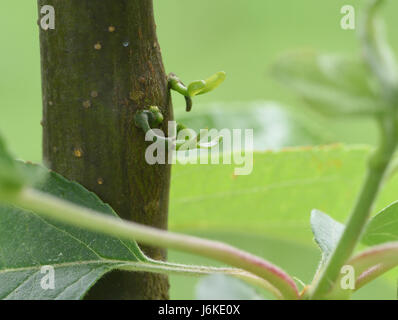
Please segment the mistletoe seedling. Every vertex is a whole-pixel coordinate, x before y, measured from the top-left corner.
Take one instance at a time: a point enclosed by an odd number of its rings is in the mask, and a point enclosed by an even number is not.
[[[168,77],[169,88],[181,94],[185,97],[186,101],[186,111],[190,112],[192,108],[192,98],[198,95],[201,95],[209,92],[215,89],[219,86],[225,81],[226,77],[226,73],[222,71],[213,75],[205,80],[198,80],[191,82],[187,87],[174,73],[170,73]]]
[[[135,123],[137,127],[142,129],[147,136],[155,142],[163,142],[166,149],[173,148],[178,151],[180,150],[203,149],[210,149],[217,145],[222,140],[222,136],[218,136],[209,142],[208,141],[208,135],[196,134],[194,130],[188,128],[181,124],[176,125],[173,131],[172,137],[166,137],[158,135],[155,131],[163,121],[164,117],[157,106],[152,106],[147,110],[143,110],[136,113],[135,118]],[[184,139],[176,139],[180,136],[184,136]]]

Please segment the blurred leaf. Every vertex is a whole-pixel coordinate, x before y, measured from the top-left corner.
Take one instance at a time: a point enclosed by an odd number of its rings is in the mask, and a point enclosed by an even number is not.
[[[146,260],[135,242],[124,242],[114,238],[68,226],[42,218],[35,214],[10,206],[0,206],[0,295],[0,299],[80,299],[101,276],[113,269]],[[38,166],[30,165],[23,165],[25,171],[33,171],[31,175],[36,175],[38,171],[44,171],[43,176],[47,177],[34,187],[39,190],[108,215],[116,216],[113,210],[95,195],[76,183],[68,181],[54,172],[46,175],[47,170]],[[41,286],[41,281],[45,275],[41,271],[41,267],[46,265],[53,266],[55,273],[55,290],[44,290]]]
[[[238,279],[228,276],[220,274],[214,275],[204,277],[200,280],[196,288],[196,299],[199,300],[261,300],[263,299],[254,289]]]
[[[384,88],[384,89],[396,91],[398,87],[398,68],[395,55],[387,40],[384,21],[377,18],[377,12],[384,1],[372,1],[365,11],[365,15],[360,28],[360,36],[365,59],[372,71],[377,77]]]
[[[311,225],[315,240],[322,252],[322,263],[325,263],[334,250],[344,230],[345,226],[332,218],[328,215],[318,210],[313,210],[311,214]]]
[[[21,174],[16,165],[16,162],[8,152],[5,145],[0,135],[0,196],[8,196],[13,194],[19,191],[23,186],[24,180]]]
[[[254,135],[254,150],[278,149],[285,147],[319,144],[331,141],[323,128],[304,116],[287,109],[274,102],[258,101],[260,102],[222,103],[217,103],[206,105],[197,105],[194,112],[190,113],[182,112],[177,110],[176,117],[178,121],[191,128],[199,132],[200,129],[208,128],[221,130],[225,128],[230,129],[253,129]],[[244,142],[242,137],[242,147]]]
[[[331,213],[334,219],[345,220],[350,211],[362,181],[370,148],[364,147],[350,147],[337,145],[331,146],[288,149],[277,152],[254,152],[253,172],[246,176],[235,176],[234,169],[243,165],[223,164],[222,158],[219,165],[208,165],[178,164],[173,168],[170,215],[170,227],[175,230],[225,230],[239,232],[251,232],[268,235],[284,239],[304,240],[308,243],[312,243],[312,238],[309,221],[309,213],[314,208]]]
[[[187,87],[188,95],[191,97],[193,97],[201,92],[206,86],[206,84],[204,80],[197,80],[199,81],[195,81],[189,84],[188,89]]]
[[[197,95],[201,95],[209,92],[214,90],[224,82],[226,77],[226,73],[222,71],[218,72],[207,79],[205,80],[200,80],[194,81],[188,85],[187,92],[190,97],[193,97]]]
[[[362,242],[366,244],[371,246],[388,242],[394,241],[398,241],[398,202],[394,202],[394,203],[384,209],[371,219],[368,224],[362,239]]]
[[[216,89],[218,87],[225,81],[226,77],[226,73],[222,71],[220,72],[218,72],[207,79],[205,81],[205,86],[204,90],[201,91],[197,94],[201,95],[209,92]]]
[[[273,67],[273,74],[275,78],[302,97],[313,107],[319,112],[329,115],[336,116],[359,115],[379,114],[383,112],[386,108],[385,104],[380,96],[379,91],[365,64],[355,59],[351,59],[335,55],[320,55],[310,51],[301,51],[283,56]]]

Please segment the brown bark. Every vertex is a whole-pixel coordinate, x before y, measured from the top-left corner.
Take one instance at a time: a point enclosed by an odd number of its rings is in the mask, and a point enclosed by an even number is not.
[[[167,229],[167,220],[170,174],[170,165],[147,165],[144,156],[147,145],[142,131],[135,127],[133,118],[136,111],[151,105],[159,106],[165,118],[165,123],[172,118],[171,100],[156,34],[152,0],[38,0],[39,10],[44,4],[55,7],[55,30],[40,31],[43,103],[43,154],[45,165],[70,179],[77,181],[109,203],[121,217],[163,229]],[[168,281],[165,276],[143,273],[128,273],[117,271],[108,275],[93,287],[86,298],[93,299],[168,299]],[[143,248],[146,253],[155,259],[165,259],[165,251],[153,248]]]

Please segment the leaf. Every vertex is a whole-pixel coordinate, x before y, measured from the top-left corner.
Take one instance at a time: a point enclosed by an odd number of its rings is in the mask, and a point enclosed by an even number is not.
[[[226,77],[226,73],[222,71],[220,72],[218,72],[207,79],[205,81],[206,86],[205,86],[204,90],[197,94],[204,94],[209,92],[217,88],[218,87],[225,81]]]
[[[310,51],[302,51],[285,55],[274,65],[273,72],[274,77],[289,88],[302,97],[316,110],[327,115],[336,116],[359,115],[370,115],[379,114],[385,111],[386,107],[380,94],[380,90],[375,81],[371,76],[365,64],[357,59],[351,59],[335,55],[320,55]]]
[[[363,243],[371,246],[393,241],[398,241],[398,202],[394,202],[380,212],[374,217],[370,220],[363,235],[362,240]]]
[[[195,81],[191,83],[190,83],[187,89],[188,90],[188,94],[190,97],[194,97],[194,96],[199,94],[206,86],[206,84],[204,80],[197,80],[199,81]]]
[[[126,265],[132,265],[147,261],[135,242],[126,242],[106,236],[67,226],[42,218],[35,214],[12,207],[2,205],[0,211],[0,299],[80,299],[101,276],[113,269]],[[34,176],[40,171],[46,178],[36,183],[35,188],[79,205],[84,206],[108,215],[116,216],[115,212],[95,195],[76,183],[68,181],[56,173],[50,173],[45,169],[34,165],[20,164],[24,171],[30,171]],[[46,275],[41,273],[41,267],[48,265],[53,266],[55,271],[55,290],[43,290],[40,284],[42,278]]]
[[[8,152],[5,145],[0,135],[0,196],[9,196],[16,193],[21,189],[24,184],[24,180],[21,174],[18,169],[14,160]]]
[[[190,83],[187,89],[188,95],[191,97],[204,94],[214,90],[224,82],[226,78],[226,73],[222,71],[218,72],[207,79],[205,80],[200,80],[194,81]]]
[[[223,164],[222,158],[219,165],[177,164],[173,169],[170,212],[170,229],[182,231],[193,230],[213,230],[264,235],[281,239],[313,243],[313,239],[308,221],[308,214],[315,206],[326,212],[333,212],[333,218],[337,220],[346,219],[354,203],[362,181],[370,148],[364,147],[348,147],[341,145],[295,148],[274,152],[255,152],[253,156],[253,172],[247,176],[236,176],[233,171],[243,165]]]
[[[220,130],[225,129],[253,129],[255,150],[278,149],[285,147],[320,144],[330,140],[323,127],[318,125],[304,116],[287,109],[276,102],[259,101],[257,102],[223,103],[217,103],[199,106],[195,109],[195,113],[177,112],[176,117],[178,121],[198,132],[204,128],[214,128]],[[242,143],[245,141],[242,137]]]
[[[220,274],[214,274],[202,278],[197,285],[196,290],[196,299],[199,300],[262,300],[263,298],[251,287],[246,284],[240,280],[232,277]]]
[[[311,226],[316,242],[320,248],[322,252],[322,260],[324,264],[327,260],[334,250],[337,245],[340,238],[344,230],[345,226],[332,218],[328,215],[318,210],[313,210],[311,214]]]

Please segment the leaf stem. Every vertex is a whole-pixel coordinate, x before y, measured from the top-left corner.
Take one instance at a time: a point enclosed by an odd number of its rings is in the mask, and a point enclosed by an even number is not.
[[[354,269],[357,275],[355,290],[357,290],[378,277],[397,266],[398,266],[398,242],[391,242],[385,244],[379,245],[362,252],[354,257],[349,261],[349,265],[353,266]]]
[[[96,232],[107,234],[119,238],[138,241],[145,244],[166,248],[170,248],[187,252],[214,259],[229,265],[240,268],[257,276],[267,281],[278,290],[284,299],[298,299],[299,295],[297,287],[293,279],[281,269],[266,261],[261,258],[223,243],[175,233],[169,232],[107,216],[65,201],[47,194],[31,189],[26,188],[12,200],[12,204],[25,209],[58,221]]]
[[[358,254],[347,262],[347,265],[351,266],[355,271],[356,278],[355,287],[352,292],[357,291],[370,282],[374,280],[390,270],[398,266],[398,242],[390,242],[370,248]],[[333,297],[342,297],[347,296],[347,291],[339,287],[335,286],[328,296],[328,298]],[[343,275],[340,275],[338,281],[340,281]]]
[[[200,276],[214,274],[223,274],[238,278],[258,287],[264,289],[274,295],[279,300],[284,299],[279,290],[274,287],[267,281],[241,269],[231,268],[223,268],[203,266],[198,266],[178,264],[166,262],[152,260],[152,263],[128,263],[118,267],[119,270],[134,271],[142,271],[159,273],[170,274],[185,274],[191,276]]]

